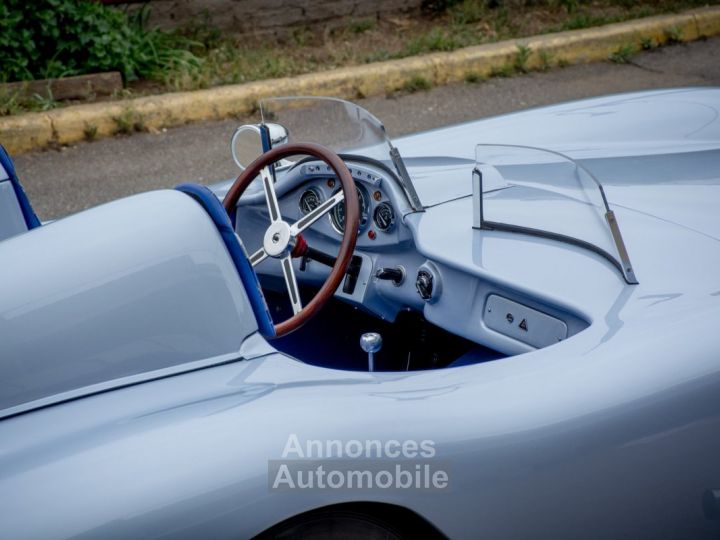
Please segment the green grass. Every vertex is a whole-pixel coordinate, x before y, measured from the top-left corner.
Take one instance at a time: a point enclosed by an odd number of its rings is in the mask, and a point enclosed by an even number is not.
[[[96,124],[90,124],[86,123],[83,132],[85,140],[89,142],[94,140],[97,136],[98,128]]]
[[[431,0],[434,7],[431,15],[404,18],[401,26],[381,18],[349,18],[343,27],[323,31],[311,26],[301,26],[290,30],[284,42],[274,42],[264,39],[223,35],[205,18],[180,31],[170,33],[149,29],[133,37],[137,56],[133,60],[145,79],[144,85],[133,84],[115,97],[119,99],[160,92],[192,90],[272,78],[285,77],[340,67],[402,58],[429,53],[453,51],[463,47],[509,39],[516,40],[528,35],[584,28],[645,16],[671,12],[706,4],[705,0],[557,0],[527,0],[521,4],[500,0]],[[495,68],[489,76],[508,77],[535,69],[546,70],[567,65],[567,61],[546,51],[533,51],[521,45],[507,64]],[[16,95],[0,94],[0,115],[15,114],[27,110],[41,110],[60,105],[52,100],[21,99]],[[614,62],[626,62],[641,48],[647,49],[659,45],[645,40],[637,44],[637,49],[620,48],[611,55]],[[403,92],[421,91],[427,89],[423,82],[409,81],[408,86],[397,90]],[[682,34],[678,28],[667,28],[666,39],[670,42],[682,40]],[[120,118],[120,131],[135,131],[135,122]],[[485,78],[478,73],[467,73],[464,80],[469,83],[481,82]],[[720,0],[710,0],[710,4],[720,4]],[[141,18],[136,23],[140,28],[143,23]]]
[[[514,68],[516,72],[523,73],[527,73],[529,69],[528,66],[528,61],[530,57],[531,53],[531,48],[521,44],[518,44],[517,47],[518,50],[515,57],[514,64]]]
[[[375,21],[371,19],[365,18],[363,19],[351,19],[348,24],[348,29],[351,33],[356,34],[362,34],[371,30],[375,28]]]
[[[500,66],[495,66],[491,68],[490,75],[492,77],[510,77],[515,74],[515,70],[514,65],[509,63],[505,63]]]
[[[447,30],[439,27],[435,27],[430,31],[413,38],[406,45],[405,50],[401,52],[399,56],[412,56],[429,52],[452,51],[472,44],[473,40],[469,33],[460,28],[451,27]]]
[[[416,75],[405,81],[403,83],[398,89],[400,91],[406,93],[415,93],[421,91],[427,91],[432,87],[432,83],[422,76]]]
[[[372,18],[349,19],[344,28],[322,35],[308,27],[299,27],[292,32],[290,47],[268,45],[266,41],[258,43],[219,38],[206,27],[185,34],[189,40],[201,43],[201,47],[191,50],[199,59],[199,64],[178,62],[163,74],[162,81],[170,90],[186,90],[279,77],[291,76],[330,68],[389,60],[436,52],[448,52],[464,47],[505,39],[519,38],[531,34],[584,28],[617,22],[637,17],[680,10],[705,4],[705,0],[669,0],[659,3],[654,0],[597,0],[591,4],[583,0],[534,0],[522,8],[511,8],[504,1],[472,0],[436,0],[437,5],[430,23],[423,23],[411,28],[391,31],[402,35],[402,39],[389,39],[387,27]],[[495,75],[506,76],[527,71],[531,52],[520,47],[512,65],[496,69]],[[538,51],[539,69],[549,69],[556,66],[563,67],[568,62]],[[532,16],[533,10],[552,13],[551,21],[538,25]],[[668,29],[671,41],[677,33],[672,29]],[[527,13],[527,20],[520,18]]]
[[[652,50],[655,46],[655,44],[652,38],[648,37],[645,37],[641,39],[641,48],[644,50]]]
[[[539,70],[543,71],[547,71],[552,67],[554,59],[554,54],[546,50],[540,50],[538,54],[540,62]]]
[[[144,132],[148,130],[142,115],[130,107],[126,107],[123,111],[120,116],[114,117],[113,119],[117,127],[117,132],[124,135],[128,135],[137,132]],[[87,132],[84,133],[87,137]]]
[[[35,93],[31,96],[25,96],[21,90],[4,90],[0,89],[0,117],[7,116],[24,112],[35,112],[46,111],[60,106],[60,102],[54,99],[51,93],[47,96],[43,96]]]
[[[464,25],[476,23],[482,20],[487,16],[488,9],[486,1],[480,0],[467,0],[454,5],[449,10],[450,20],[457,25]]]
[[[464,79],[466,83],[473,84],[483,82],[486,80],[486,77],[478,73],[473,71],[474,72],[469,72],[465,74]]]
[[[618,48],[617,50],[610,54],[609,58],[612,62],[620,64],[624,64],[629,62],[631,58],[637,51],[635,44],[625,44]]]
[[[683,33],[681,28],[676,27],[672,27],[665,30],[665,34],[667,39],[667,44],[673,44],[678,43],[682,41],[682,35]]]

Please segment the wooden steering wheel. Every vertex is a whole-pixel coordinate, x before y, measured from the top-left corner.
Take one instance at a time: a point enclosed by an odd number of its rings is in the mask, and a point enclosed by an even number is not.
[[[338,155],[326,147],[311,143],[293,143],[276,147],[257,158],[239,175],[227,193],[223,204],[229,215],[236,210],[237,202],[253,180],[260,174],[264,191],[270,223],[264,235],[262,247],[249,257],[253,267],[269,257],[280,261],[283,274],[293,311],[293,315],[283,322],[274,324],[275,337],[281,337],[299,328],[315,315],[333,295],[346,272],[354,251],[359,227],[359,205],[356,187],[348,168]],[[341,190],[292,225],[282,219],[269,166],[285,158],[297,155],[308,155],[323,161],[331,167],[341,184]],[[311,301],[303,308],[292,263],[292,255],[298,255],[298,246],[305,245],[301,233],[345,200],[345,220],[342,239],[338,255],[330,273],[323,285]]]

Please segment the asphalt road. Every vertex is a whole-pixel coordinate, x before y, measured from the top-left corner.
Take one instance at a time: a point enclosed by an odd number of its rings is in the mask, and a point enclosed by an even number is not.
[[[236,176],[238,171],[232,160],[229,147],[230,136],[242,119],[197,124],[170,129],[158,134],[145,133],[79,144],[59,150],[37,151],[17,156],[15,160],[18,173],[41,220],[52,219],[129,194],[190,181],[208,183]],[[463,121],[531,107],[604,94],[644,89],[686,86],[720,86],[720,37],[709,40],[663,48],[638,55],[628,64],[603,63],[573,66],[544,73],[536,73],[504,79],[496,78],[479,84],[457,84],[403,96],[368,98],[357,102],[383,120],[391,137]]]

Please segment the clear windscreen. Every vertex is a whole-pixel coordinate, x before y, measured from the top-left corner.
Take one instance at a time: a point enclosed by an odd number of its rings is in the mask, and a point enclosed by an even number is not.
[[[544,149],[520,146],[480,144],[476,146],[476,170],[480,173],[483,183],[503,181],[511,188],[483,193],[482,198],[482,214],[483,228],[504,229],[543,235],[566,241],[595,251],[616,265],[628,282],[636,282],[613,214],[609,208],[601,185],[588,170],[567,156]]]
[[[390,160],[389,153],[391,146],[383,125],[377,118],[364,109],[352,103],[340,99],[316,97],[280,97],[261,100],[260,107],[263,124],[279,124],[287,130],[288,136],[287,142],[312,142],[326,146],[338,153],[360,153],[365,156],[380,160]]]

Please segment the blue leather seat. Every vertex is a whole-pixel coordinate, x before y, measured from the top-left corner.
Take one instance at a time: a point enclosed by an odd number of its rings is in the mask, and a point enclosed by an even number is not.
[[[253,269],[245,250],[234,230],[229,217],[222,204],[211,190],[201,185],[187,183],[176,186],[176,190],[186,193],[194,199],[205,209],[217,228],[237,269],[240,278],[244,286],[256,318],[260,332],[266,337],[274,337],[275,333],[273,323],[256,274]]]

